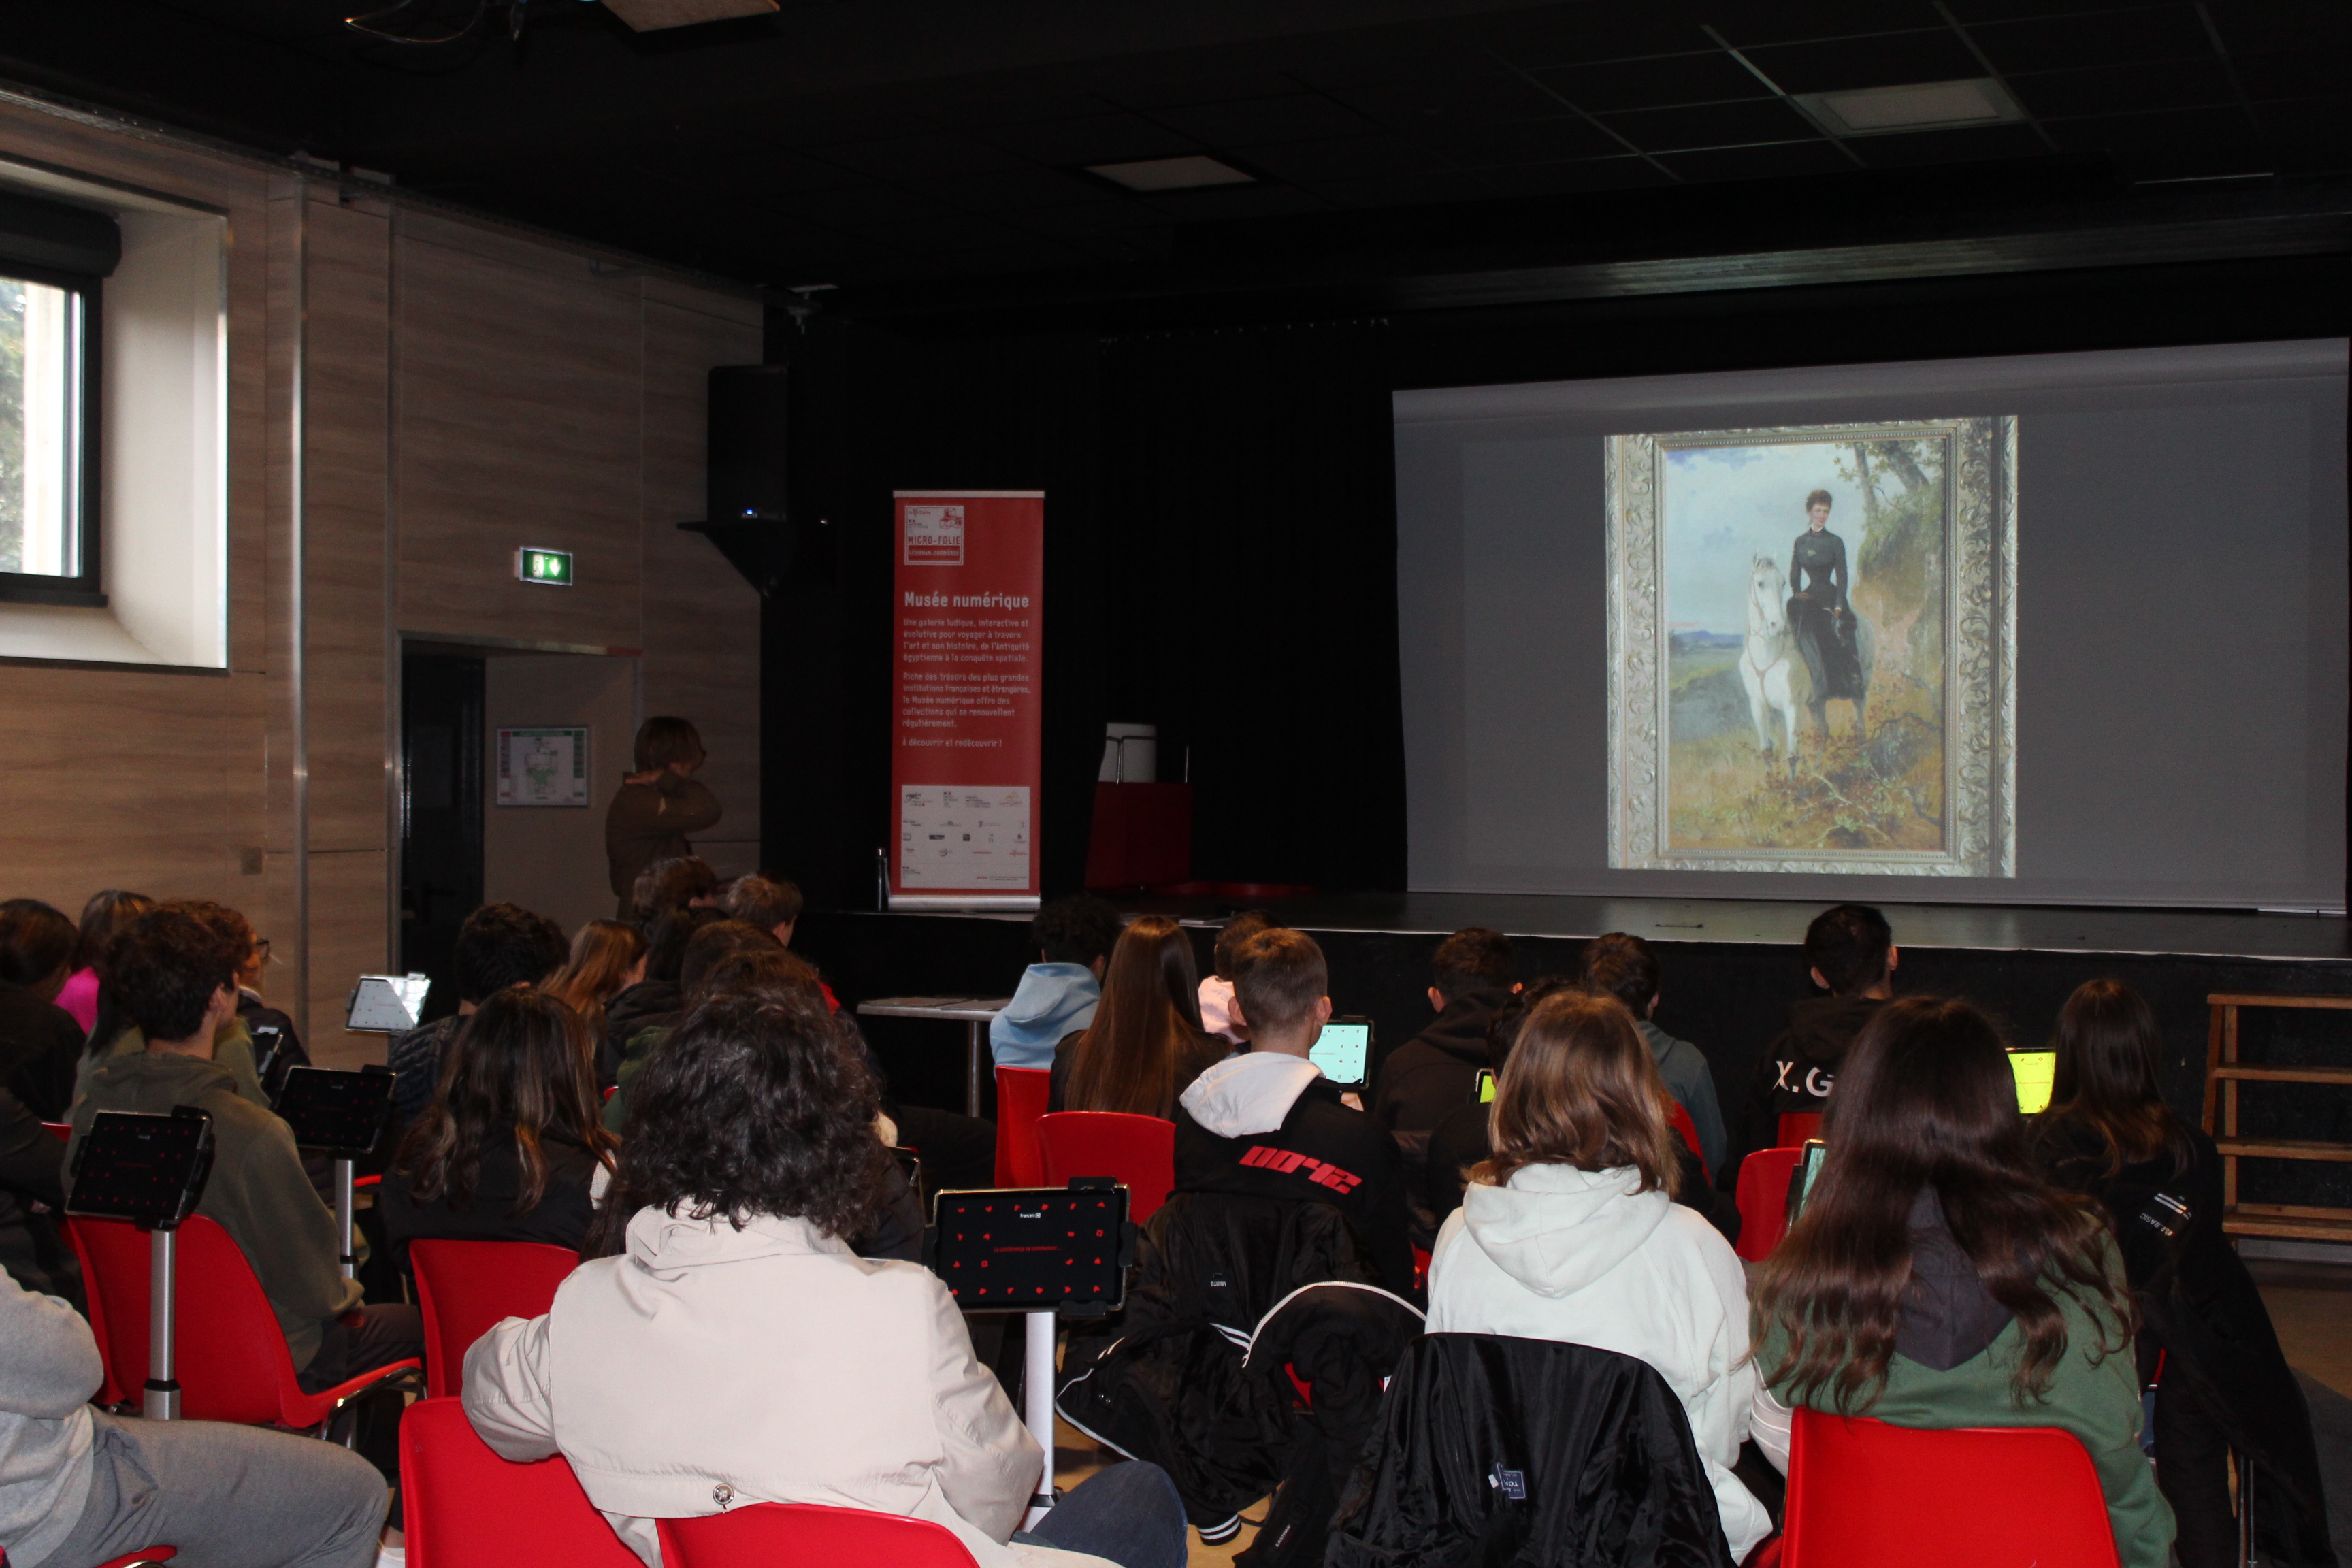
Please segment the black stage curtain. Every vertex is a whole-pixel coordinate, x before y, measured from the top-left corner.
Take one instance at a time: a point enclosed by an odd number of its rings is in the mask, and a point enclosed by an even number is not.
[[[1357,324],[1108,339],[1077,332],[918,340],[848,322],[778,329],[771,356],[793,367],[791,494],[797,517],[825,519],[835,544],[830,567],[799,572],[767,605],[763,629],[764,860],[802,882],[818,908],[873,908],[875,851],[894,829],[888,795],[893,489],[1041,489],[1045,491],[1045,761],[1040,849],[1049,895],[1080,887],[1106,719],[1160,725],[1162,778],[1195,784],[1195,874],[1227,880],[1306,882],[1330,889],[1403,887],[1405,822],[1394,573],[1393,463],[1385,326]]]

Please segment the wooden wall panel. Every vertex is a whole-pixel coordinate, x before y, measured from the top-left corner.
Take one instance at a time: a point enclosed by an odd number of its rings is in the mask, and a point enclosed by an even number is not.
[[[399,626],[403,631],[635,647],[639,626],[638,548],[641,344],[635,292],[596,280],[583,259],[550,250],[538,267],[416,237],[404,216],[396,238],[399,390],[394,448],[399,501]],[[513,577],[512,554],[521,545],[544,545],[576,552],[575,587],[529,587]]]
[[[387,1040],[381,1035],[348,1035],[341,1026],[352,982],[361,973],[383,973],[388,856],[379,848],[312,853],[309,859],[311,906],[308,1048],[317,1065],[349,1068],[383,1060]]]
[[[700,517],[705,506],[706,374],[713,365],[759,363],[763,341],[757,308],[708,296],[689,308],[649,298],[645,304],[644,699],[646,713],[677,713],[694,721],[711,756],[703,775],[727,809],[716,829],[696,840],[698,849],[725,875],[758,868],[760,854],[760,599],[706,538],[679,531],[677,522]]]

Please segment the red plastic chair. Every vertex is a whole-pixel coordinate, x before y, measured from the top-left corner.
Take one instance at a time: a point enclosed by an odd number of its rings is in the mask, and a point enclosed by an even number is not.
[[[1671,1124],[1691,1152],[1700,1158],[1703,1172],[1710,1182],[1713,1174],[1707,1168],[1696,1125],[1687,1110],[1678,1102],[1671,1101]]]
[[[1051,1073],[1046,1069],[1020,1068],[1000,1066],[995,1068],[997,1086],[995,1183],[998,1187],[1037,1187],[1046,1184],[1035,1127],[1050,1102]]]
[[[1778,1145],[1784,1148],[1801,1148],[1806,1142],[1822,1136],[1821,1128],[1823,1119],[1822,1113],[1785,1112],[1780,1116],[1778,1123]]]
[[[657,1529],[665,1568],[835,1568],[853,1563],[889,1564],[891,1568],[976,1568],[975,1560],[961,1542],[943,1525],[898,1515],[827,1505],[755,1503],[698,1518],[659,1520]]]
[[[409,1406],[400,1426],[400,1458],[407,1562],[415,1568],[643,1568],[587,1498],[566,1460],[559,1455],[530,1463],[509,1463],[482,1443],[456,1398],[430,1398]]]
[[[411,1242],[410,1254],[425,1339],[428,1398],[460,1394],[464,1356],[474,1342],[506,1317],[533,1318],[549,1311],[557,1288],[582,1261],[572,1249],[538,1243],[425,1239]]]
[[[291,1354],[273,1310],[243,1252],[224,1227],[199,1215],[183,1222],[178,1247],[178,1373],[184,1417],[303,1429],[320,1428],[347,1399],[387,1379],[421,1367],[413,1358],[376,1368],[314,1394],[299,1388]],[[126,1395],[135,1395],[148,1377],[151,1234],[128,1221],[68,1215],[68,1226],[92,1296],[104,1300],[100,1347],[110,1384]]]
[[[1173,1123],[1158,1118],[1119,1113],[1066,1111],[1045,1115],[1036,1122],[1036,1140],[1040,1152],[1043,1186],[1065,1187],[1073,1177],[1111,1176],[1125,1184],[1130,1191],[1130,1217],[1140,1224],[1163,1204],[1173,1187]]]
[[[2039,1427],[1922,1430],[1799,1408],[1794,1416],[1781,1568],[1843,1568],[1894,1563],[1921,1568],[2118,1568],[2116,1547],[2096,1471],[2081,1442],[2064,1430]]]
[[[1740,1237],[1734,1250],[1743,1260],[1759,1261],[1768,1256],[1779,1243],[1787,1230],[1786,1205],[1788,1182],[1802,1153],[1800,1148],[1778,1148],[1751,1152],[1739,1168],[1736,1197],[1741,1218]]]

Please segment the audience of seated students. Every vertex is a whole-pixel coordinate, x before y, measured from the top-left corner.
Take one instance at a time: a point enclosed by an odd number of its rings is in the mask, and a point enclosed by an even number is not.
[[[235,1007],[218,1025],[210,1059],[228,1073],[236,1095],[266,1111],[273,1107],[270,1094],[261,1081],[253,1037]],[[148,1044],[137,1021],[114,1005],[110,993],[102,993],[100,1023],[78,1065],[74,1098],[77,1103],[88,1089],[91,1076],[109,1060],[140,1055]],[[158,905],[187,915],[209,926],[237,956],[237,973],[242,974],[251,964],[260,940],[243,913],[210,900],[179,900]]]
[[[1050,1069],[1060,1040],[1090,1026],[1100,998],[1100,978],[1122,929],[1118,914],[1107,901],[1091,895],[1076,895],[1047,902],[1032,921],[1030,934],[1040,961],[1026,967],[1012,997],[989,1027],[992,1053],[996,1067]]]
[[[1448,1116],[1475,1101],[1479,1073],[1489,1067],[1486,1032],[1496,1012],[1514,993],[1512,946],[1507,935],[1483,928],[1466,928],[1447,937],[1435,951],[1427,998],[1437,1016],[1417,1036],[1389,1053],[1380,1066],[1370,1113],[1376,1125],[1394,1138],[1403,1153],[1406,1185],[1415,1211],[1415,1240],[1425,1242],[1433,1236],[1425,1176],[1430,1133]]]
[[[591,1192],[601,1172],[609,1177],[616,1141],[600,1121],[593,1078],[593,1042],[578,1013],[549,993],[516,987],[494,994],[465,1021],[447,1046],[440,1089],[406,1134],[376,1197],[401,1271],[409,1273],[408,1244],[419,1238],[537,1242],[578,1250],[595,1214]]]
[[[2139,1442],[2142,1405],[2133,1352],[2133,1307],[2116,1245],[2100,1214],[2047,1183],[2035,1161],[2001,1040],[1990,1020],[1967,1002],[1914,996],[1880,1006],[1837,1066],[1836,1110],[1825,1121],[1826,1160],[1798,1220],[1754,1277],[1756,1363],[1761,1380],[1751,1426],[1758,1446],[1785,1469],[1793,1405],[1870,1417],[1908,1427],[2057,1426],[2082,1440],[2100,1479],[2123,1568],[2164,1568],[2176,1531]]]
[[[87,1568],[166,1542],[189,1564],[235,1564],[241,1568],[367,1568],[375,1562],[388,1500],[384,1479],[372,1465],[339,1445],[268,1428],[191,1420],[165,1422],[112,1416],[92,1406],[103,1379],[103,1361],[89,1323],[67,1303],[0,1276],[0,1533],[11,1568]]]
[[[680,1013],[684,1005],[678,979],[687,947],[697,931],[725,918],[710,907],[679,906],[650,918],[644,928],[647,947],[642,977],[607,1002],[604,1033],[598,1042],[597,1070],[600,1089],[617,1084],[621,1061],[630,1053],[632,1037],[653,1022]]]
[[[642,1012],[628,1020],[628,1035],[614,1068],[613,1094],[604,1101],[603,1119],[606,1129],[617,1132],[623,1124],[633,1083],[656,1047],[673,1033],[689,1010],[708,996],[710,973],[726,959],[749,952],[782,952],[773,936],[755,926],[726,919],[713,910],[677,910],[664,918],[654,949],[668,969],[667,947],[677,943],[677,955],[667,993],[672,1005],[661,1012]]]
[[[510,987],[541,985],[565,963],[569,952],[561,928],[543,917],[511,902],[496,902],[478,908],[463,921],[454,947],[451,967],[458,1005],[457,1012],[393,1038],[387,1048],[386,1063],[398,1076],[393,1100],[401,1124],[414,1124],[440,1085],[444,1055],[448,1043],[467,1017],[487,998]]]
[[[929,1521],[952,1531],[983,1568],[1069,1563],[1081,1552],[1130,1568],[1179,1568],[1187,1555],[1181,1505],[1164,1472],[1129,1461],[1070,1489],[1031,1537],[1014,1535],[1040,1477],[1042,1456],[992,1375],[974,1360],[964,1320],[938,1278],[915,1264],[856,1258],[844,1239],[867,1228],[891,1161],[871,1130],[879,1105],[871,1078],[814,994],[780,986],[719,996],[699,1006],[647,1062],[599,1235],[614,1256],[583,1265],[560,1289],[548,1315],[503,1322],[474,1345],[465,1361],[465,1408],[486,1442],[510,1460],[565,1454],[589,1499],[646,1563],[660,1563],[654,1520],[761,1500],[850,1505]]]
[[[144,1043],[142,1051],[109,1058],[89,1073],[72,1111],[68,1166],[99,1111],[168,1114],[177,1105],[191,1105],[210,1114],[216,1153],[196,1212],[222,1224],[246,1255],[278,1318],[303,1387],[317,1390],[421,1351],[421,1324],[415,1306],[360,1303],[361,1285],[340,1273],[340,1232],[309,1178],[286,1122],[242,1095],[229,1072],[214,1059],[217,1037],[235,1014],[236,973],[246,960],[247,945],[182,904],[165,903],[131,922],[110,944],[102,971],[110,998]],[[356,1308],[362,1314],[355,1324],[343,1321]]]
[[[1580,978],[1587,990],[1613,996],[1629,1008],[1670,1096],[1688,1113],[1699,1141],[1699,1152],[1709,1173],[1721,1169],[1727,1152],[1726,1133],[1708,1059],[1697,1047],[1669,1035],[1654,1022],[1661,998],[1661,969],[1650,946],[1641,938],[1620,932],[1603,934],[1587,945],[1580,959]]]
[[[1791,1004],[1784,1027],[1758,1060],[1730,1131],[1730,1147],[1723,1165],[1714,1168],[1716,1182],[1728,1191],[1735,1187],[1738,1164],[1748,1152],[1779,1144],[1779,1118],[1785,1113],[1822,1113],[1849,1047],[1893,994],[1893,981],[1900,956],[1884,915],[1870,906],[1845,903],[1823,911],[1809,924],[1802,947],[1812,984],[1830,994]]]
[[[1190,936],[1177,921],[1161,916],[1141,916],[1120,934],[1103,976],[1100,1004],[1088,1027],[1060,1041],[1054,1057],[1049,1110],[1119,1112],[1171,1119],[1179,1096],[1207,1068],[1229,1054],[1229,1042],[1203,1030],[1198,1012],[1198,983]]]
[[[648,947],[643,933],[635,926],[608,919],[585,921],[573,937],[567,963],[546,984],[545,989],[572,1007],[587,1027],[592,1043],[603,1040],[609,1004],[623,992],[638,984],[645,976]],[[592,1076],[595,1052],[591,1048]]]
[[[155,900],[143,894],[118,889],[104,889],[91,896],[85,903],[79,923],[78,940],[70,964],[72,972],[58,997],[58,1004],[73,1016],[86,1037],[95,1029],[100,1002],[100,977],[96,966],[108,942],[125,924],[153,907]]]
[[[1179,1098],[1174,1153],[1176,1192],[1229,1194],[1330,1204],[1345,1215],[1382,1284],[1402,1297],[1414,1295],[1414,1276],[1402,1156],[1395,1141],[1343,1100],[1307,1056],[1331,1012],[1326,960],[1318,945],[1302,931],[1276,927],[1249,938],[1240,952],[1234,1005],[1250,1035],[1250,1049],[1207,1068]]]
[[[18,899],[0,902],[0,1084],[40,1120],[61,1120],[70,1103],[77,1065],[83,1048],[84,1032],[55,1000],[69,975],[78,938],[75,926],[60,911],[39,900]]]
[[[2139,1315],[2138,1381],[2156,1384],[2152,1433],[2157,1480],[2178,1521],[2177,1560],[2181,1568],[2227,1568],[2240,1560],[2231,1488],[2231,1448],[2247,1449],[2268,1498],[2261,1509],[2292,1535],[2262,1542],[2266,1560],[2293,1563],[2330,1562],[2326,1505],[2306,1402],[2282,1352],[2260,1290],[2221,1229],[2224,1193],[2221,1159],[2211,1136],[2181,1121],[2161,1097],[2164,1044],[2146,1000],[2120,981],[2101,978],[2075,990],[2058,1018],[2053,1104],[2032,1122],[2036,1153],[2052,1180],[2063,1190],[2096,1199],[2115,1231]]]
[[[1633,1016],[1616,997],[1561,989],[1528,1010],[1497,1083],[1491,1156],[1475,1168],[1460,1210],[1444,1223],[1430,1266],[1428,1331],[1507,1335],[1580,1343],[1639,1358],[1656,1370],[1682,1402],[1717,1502],[1732,1562],[1741,1562],[1773,1529],[1768,1510],[1734,1475],[1757,1386],[1748,1354],[1748,1308],[1741,1263],[1721,1235],[1671,1197],[1685,1175],[1665,1089]]]
[[[688,836],[703,831],[720,820],[724,810],[714,793],[693,778],[708,755],[692,723],[681,718],[656,715],[643,721],[634,740],[635,772],[626,776],[608,807],[605,840],[611,889],[619,900],[618,917],[625,921],[641,921],[653,912],[636,896],[639,874],[656,862],[693,856]]]
[[[1213,973],[1200,982],[1198,998],[1203,1028],[1236,1045],[1245,1043],[1245,1032],[1232,1019],[1230,1004],[1234,990],[1234,963],[1241,946],[1250,937],[1274,924],[1270,916],[1261,909],[1234,914],[1220,929],[1213,948]]]

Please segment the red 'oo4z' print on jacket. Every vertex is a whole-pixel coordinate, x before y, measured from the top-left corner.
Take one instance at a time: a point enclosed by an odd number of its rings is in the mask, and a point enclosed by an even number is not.
[[[1263,1146],[1253,1146],[1240,1160],[1242,1166],[1264,1169],[1280,1173],[1289,1173],[1307,1168],[1311,1173],[1309,1179],[1344,1195],[1361,1184],[1362,1177],[1298,1152]]]

